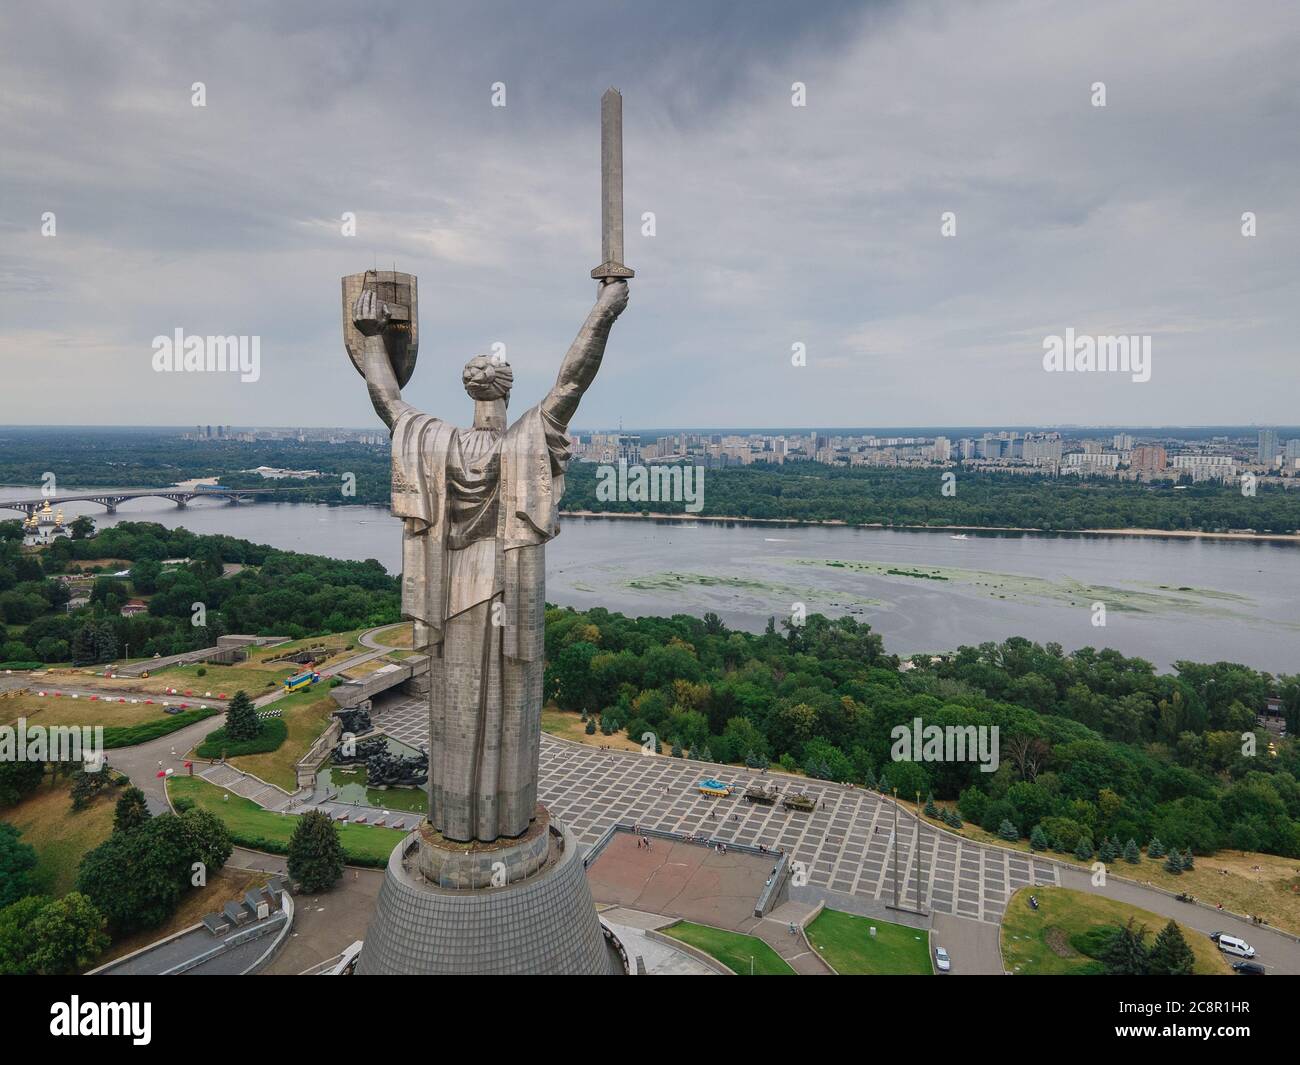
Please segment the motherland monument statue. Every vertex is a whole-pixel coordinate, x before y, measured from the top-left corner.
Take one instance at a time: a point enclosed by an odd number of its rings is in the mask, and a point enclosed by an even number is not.
[[[504,359],[476,354],[465,366],[461,380],[474,405],[472,425],[465,428],[413,408],[400,396],[414,369],[418,347],[417,278],[394,271],[371,271],[342,278],[344,345],[366,382],[375,410],[392,432],[392,513],[403,520],[402,612],[413,622],[413,649],[428,658],[429,744],[429,813],[413,844],[403,843],[393,853],[357,972],[611,972],[609,938],[596,917],[575,837],[537,802],[544,658],[545,544],[559,533],[558,512],[569,454],[567,431],[579,403],[600,368],[610,330],[628,302],[629,269],[623,265],[621,95],[612,88],[601,99],[603,262],[590,273],[599,283],[595,303],[561,363],[555,384],[540,401],[511,422],[507,413],[514,374]]]

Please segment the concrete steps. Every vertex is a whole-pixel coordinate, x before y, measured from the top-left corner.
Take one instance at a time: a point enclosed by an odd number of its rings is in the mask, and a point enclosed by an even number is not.
[[[251,775],[242,773],[230,766],[220,763],[202,770],[199,775],[203,779],[232,793],[248,799],[269,810],[280,810],[288,807],[293,796],[278,787]]]

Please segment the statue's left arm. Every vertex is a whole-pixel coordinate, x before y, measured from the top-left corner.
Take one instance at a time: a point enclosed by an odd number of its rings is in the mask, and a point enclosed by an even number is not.
[[[612,325],[627,305],[629,297],[626,280],[603,281],[596,303],[564,358],[555,385],[540,404],[541,411],[559,425],[567,427],[577,409],[580,400],[599,370]]]

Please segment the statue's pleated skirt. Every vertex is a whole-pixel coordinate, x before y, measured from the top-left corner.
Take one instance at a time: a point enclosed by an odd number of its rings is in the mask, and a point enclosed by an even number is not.
[[[442,643],[430,651],[430,821],[448,839],[488,841],[525,833],[537,801],[537,770],[544,660],[524,661],[504,656],[498,597],[479,604],[447,620]]]

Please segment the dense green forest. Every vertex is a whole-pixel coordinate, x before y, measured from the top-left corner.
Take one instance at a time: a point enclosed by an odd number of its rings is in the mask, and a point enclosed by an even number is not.
[[[1300,749],[1287,740],[1273,757],[1261,731],[1254,756],[1241,753],[1269,693],[1281,693],[1291,735],[1300,724],[1300,676],[1271,677],[1241,665],[1179,662],[1175,674],[1158,675],[1150,662],[1088,647],[1071,654],[1021,638],[960,649],[934,664],[925,656],[904,672],[869,627],[850,618],[809,617],[804,625],[755,635],[729,630],[716,616],[630,619],[604,610],[551,609],[546,616],[547,694],[562,709],[598,715],[602,732],[621,730],[638,743],[650,732],[663,748],[707,760],[765,766],[772,761],[815,777],[958,800],[962,816],[996,832],[1006,820],[1025,838],[1039,828],[1054,843],[1073,850],[1081,838],[1152,839],[1205,854],[1226,846],[1300,857]],[[891,729],[919,718],[928,726],[999,726],[1001,762],[995,773],[982,772],[976,761],[896,761],[891,758]]]
[[[151,523],[123,523],[84,539],[61,539],[37,554],[22,550],[20,522],[0,522],[0,662],[109,662],[129,647],[133,657],[173,654],[212,644],[226,633],[274,634],[295,638],[394,622],[399,618],[399,584],[377,561],[353,562],[283,551],[226,536],[200,535]],[[69,614],[70,587],[55,577],[81,569],[80,562],[106,559],[129,562],[129,577],[96,576],[87,605]],[[148,597],[149,613],[121,618],[119,608],[133,595]],[[244,566],[239,572],[223,577],[226,562]],[[189,559],[184,564],[163,566],[168,559]]]
[[[1100,528],[1143,528],[1216,531],[1242,529],[1286,534],[1300,528],[1300,490],[1261,485],[1254,497],[1244,497],[1236,483],[1175,486],[1039,475],[956,472],[955,495],[941,494],[943,470],[870,467],[843,468],[800,462],[781,465],[758,464],[741,468],[710,469],[705,472],[702,515],[890,525],[1004,527],[1067,531]],[[570,465],[563,504],[565,510],[685,513],[684,503],[607,502],[596,499],[597,467],[587,462]]]

